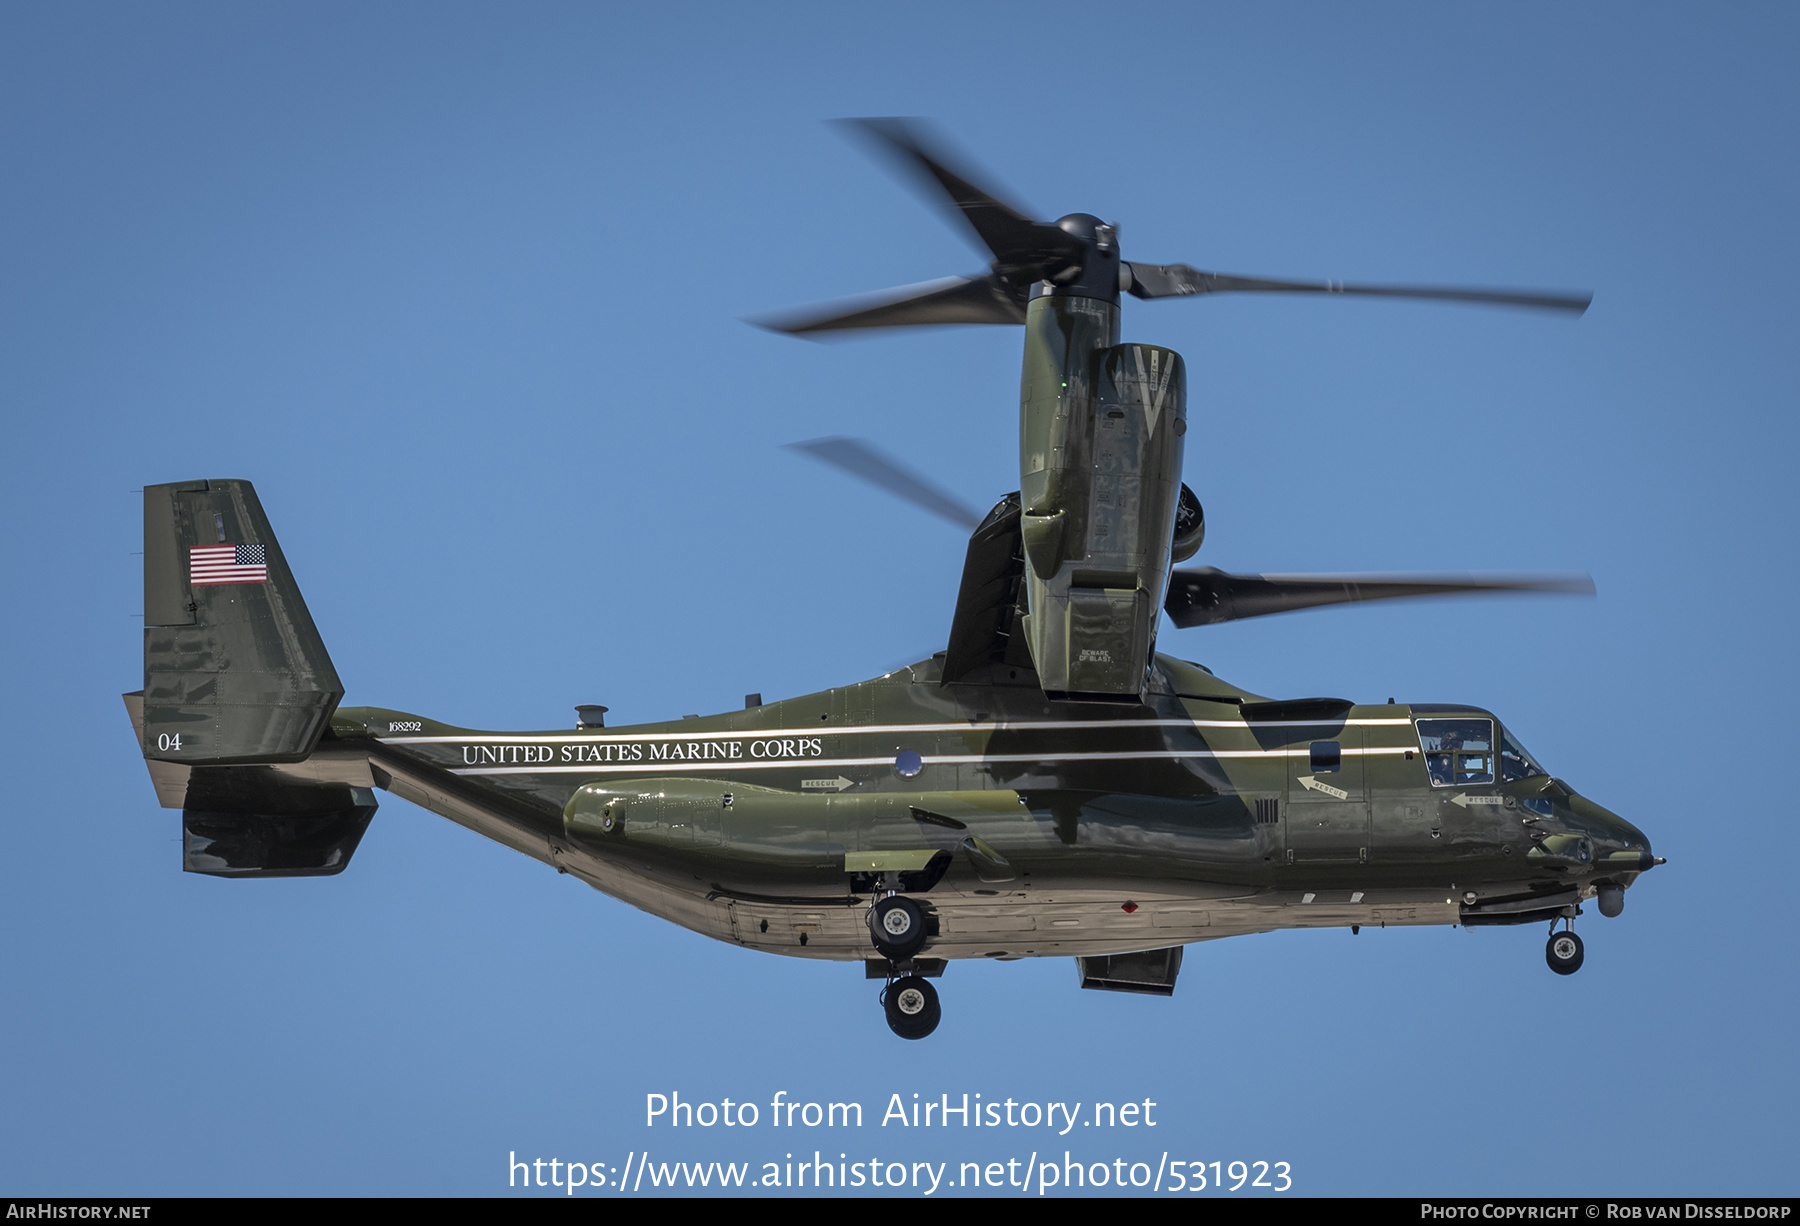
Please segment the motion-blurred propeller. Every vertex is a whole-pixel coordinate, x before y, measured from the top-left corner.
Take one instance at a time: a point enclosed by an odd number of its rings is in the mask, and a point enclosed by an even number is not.
[[[1076,228],[1064,228],[1077,214],[1056,223],[1033,220],[954,156],[917,121],[897,119],[842,120],[842,126],[867,141],[952,212],[992,258],[988,274],[910,286],[878,296],[755,321],[772,330],[803,336],[875,328],[970,324],[1021,324],[1033,284],[1045,280],[1067,283],[1080,275],[1083,262],[1091,257],[1088,241]],[[1429,300],[1542,309],[1580,315],[1588,308],[1592,294],[1555,291],[1521,291],[1458,287],[1349,284],[1336,281],[1300,281],[1206,272],[1183,264],[1124,263],[1120,264],[1118,289],[1142,299],[1201,296],[1222,293],[1291,293]],[[1102,226],[1107,243],[1116,243],[1116,227]]]
[[[958,160],[944,150],[942,138],[928,138],[920,121],[895,119],[841,120],[846,130],[863,136],[929,191],[941,191],[951,207],[994,258],[994,273],[1012,281],[1030,282],[1041,278],[1047,266],[1080,255],[1081,242],[1055,224],[1033,221],[1019,209],[1003,201],[996,190],[975,185],[972,171],[950,168]]]
[[[1121,288],[1142,299],[1234,292],[1297,293],[1435,300],[1526,307],[1583,314],[1591,302],[1592,294],[1545,291],[1510,291],[1447,287],[1360,285],[1334,281],[1308,282],[1249,277],[1203,272],[1183,264],[1153,265],[1124,263]]]
[[[818,309],[756,320],[760,326],[790,335],[805,336],[860,329],[959,324],[1021,324],[1025,321],[1024,296],[1015,297],[1008,285],[991,276],[944,279],[832,305],[822,311]]]
[[[976,511],[895,460],[881,453],[866,441],[845,437],[828,437],[786,444],[789,449],[801,452],[881,488],[970,532],[977,527],[982,517]]]
[[[1595,595],[1592,579],[1585,575],[1512,576],[1394,575],[1233,575],[1211,567],[1172,571],[1164,607],[1176,627],[1186,628],[1320,606],[1365,601],[1494,592],[1527,592]]]

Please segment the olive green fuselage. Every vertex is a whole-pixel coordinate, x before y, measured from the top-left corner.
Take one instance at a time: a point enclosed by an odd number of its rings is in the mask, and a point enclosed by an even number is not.
[[[395,711],[341,708],[317,759],[366,759],[375,783],[539,858],[612,895],[706,935],[781,954],[848,960],[873,957],[865,914],[880,890],[897,886],[925,906],[935,929],[924,957],[1011,957],[1123,952],[1287,927],[1453,923],[1493,906],[1532,910],[1572,903],[1606,881],[1626,886],[1647,863],[1648,843],[1635,828],[1541,774],[1507,783],[1437,786],[1429,775],[1412,707],[1358,706],[1321,715],[1245,720],[1261,700],[1192,665],[1157,656],[1147,704],[1049,702],[1031,673],[992,667],[980,680],[941,685],[935,659],[869,682],[716,716],[633,727],[528,734],[460,730]]]

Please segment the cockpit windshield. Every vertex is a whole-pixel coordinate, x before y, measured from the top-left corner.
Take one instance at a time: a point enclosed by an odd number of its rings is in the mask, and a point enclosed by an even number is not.
[[[1509,732],[1503,729],[1500,757],[1502,781],[1507,782],[1548,774],[1513,737]]]
[[[1443,719],[1419,719],[1417,725],[1429,775],[1433,786],[1452,786],[1474,784],[1490,784],[1494,782],[1494,721],[1486,718],[1447,718]]]

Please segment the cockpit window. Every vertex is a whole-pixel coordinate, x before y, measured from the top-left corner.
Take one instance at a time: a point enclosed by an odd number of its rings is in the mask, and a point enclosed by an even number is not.
[[[1493,721],[1489,719],[1458,718],[1454,719],[1420,719],[1417,724],[1429,776],[1434,787],[1492,783],[1494,779],[1494,752]]]
[[[1508,782],[1547,774],[1521,745],[1503,728],[1500,756],[1502,782]]]

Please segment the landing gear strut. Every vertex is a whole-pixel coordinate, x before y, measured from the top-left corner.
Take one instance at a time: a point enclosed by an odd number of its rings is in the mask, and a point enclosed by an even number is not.
[[[916,975],[906,975],[890,981],[881,996],[887,1022],[893,1032],[901,1038],[912,1040],[925,1038],[935,1030],[941,1018],[941,1010],[937,990],[926,978]]]
[[[1581,939],[1573,932],[1572,926],[1559,933],[1552,931],[1546,946],[1546,960],[1551,970],[1561,975],[1570,975],[1579,970],[1583,962],[1584,953]]]
[[[933,1033],[942,1017],[937,989],[919,973],[914,958],[924,946],[928,935],[926,913],[918,903],[899,894],[899,874],[885,873],[881,885],[884,892],[868,912],[868,923],[874,948],[889,964],[889,978],[881,997],[888,1026],[899,1037],[911,1040],[921,1039]]]

